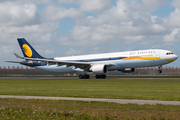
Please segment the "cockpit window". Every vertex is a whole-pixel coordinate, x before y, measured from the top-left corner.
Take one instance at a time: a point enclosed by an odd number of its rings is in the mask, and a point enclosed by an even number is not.
[[[170,55],[174,53],[172,53],[166,53],[166,55]]]

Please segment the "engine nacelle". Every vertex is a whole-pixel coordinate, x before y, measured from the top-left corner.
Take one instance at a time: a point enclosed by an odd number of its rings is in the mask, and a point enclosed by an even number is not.
[[[122,71],[120,72],[125,73],[131,73],[135,71],[135,68],[125,68],[120,70]]]
[[[106,65],[102,64],[97,64],[93,65],[90,69],[91,72],[104,74],[105,73],[109,70],[108,69]]]

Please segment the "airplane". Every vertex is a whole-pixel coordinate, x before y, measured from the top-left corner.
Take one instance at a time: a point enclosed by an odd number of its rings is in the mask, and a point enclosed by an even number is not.
[[[54,72],[65,73],[75,72],[79,73],[79,79],[87,79],[91,78],[89,74],[95,74],[96,79],[105,79],[106,77],[106,73],[109,71],[113,71],[115,70],[120,71],[124,73],[130,73],[134,72],[136,68],[149,67],[151,67],[158,66],[159,70],[158,71],[159,74],[162,73],[161,66],[170,63],[174,61],[178,58],[178,56],[170,51],[167,50],[157,49],[142,50],[134,51],[117,52],[111,53],[95,54],[85,55],[73,56],[63,57],[47,58],[40,55],[24,38],[17,38],[18,42],[24,56],[23,58],[15,53],[13,54],[18,58],[20,58],[26,60],[21,62],[13,61],[7,61],[5,62],[18,63],[27,66],[42,70]]]

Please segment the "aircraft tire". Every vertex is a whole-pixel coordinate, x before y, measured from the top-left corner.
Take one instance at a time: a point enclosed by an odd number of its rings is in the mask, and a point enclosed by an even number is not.
[[[89,79],[91,77],[88,75],[89,74],[85,75],[84,76],[85,79]]]
[[[100,79],[100,75],[96,75],[96,77],[95,75],[96,79]]]
[[[106,77],[106,75],[101,75],[101,79],[105,79]]]
[[[158,73],[161,74],[162,72],[162,70],[158,70]]]
[[[87,74],[81,75],[80,73],[79,78],[80,79],[89,79],[91,77]]]
[[[83,75],[80,74],[79,77],[79,79],[83,79]]]
[[[91,78],[90,77],[90,75],[87,75],[87,79]]]
[[[95,76],[97,80],[98,79],[105,79],[106,77],[106,75],[102,74],[101,75],[97,75]]]

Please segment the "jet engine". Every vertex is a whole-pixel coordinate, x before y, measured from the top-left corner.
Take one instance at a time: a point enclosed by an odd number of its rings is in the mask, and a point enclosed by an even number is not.
[[[102,64],[94,64],[96,65],[92,65],[90,69],[91,72],[104,74],[105,73],[109,70],[108,69],[106,65]]]
[[[131,73],[135,71],[135,68],[125,68],[120,70],[122,71],[120,72],[125,73]]]

